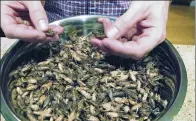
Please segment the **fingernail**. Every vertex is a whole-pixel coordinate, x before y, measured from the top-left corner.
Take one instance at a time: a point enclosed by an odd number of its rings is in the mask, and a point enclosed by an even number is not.
[[[103,21],[105,19],[103,18],[99,18],[98,21]]]
[[[118,30],[116,27],[113,27],[106,33],[108,38],[115,38],[117,35],[119,31]]]
[[[48,29],[48,25],[46,21],[47,20],[41,19],[43,20],[39,20],[38,23],[39,28],[43,31],[47,31]]]
[[[95,38],[94,38],[90,40],[92,41],[91,42],[93,46],[98,47],[99,47],[98,41],[100,41]]]
[[[56,32],[59,34],[63,33],[64,29],[63,27],[59,26],[56,27]]]

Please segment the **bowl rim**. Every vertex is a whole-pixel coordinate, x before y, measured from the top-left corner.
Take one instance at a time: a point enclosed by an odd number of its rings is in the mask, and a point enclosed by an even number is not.
[[[184,102],[187,90],[187,74],[185,66],[183,61],[180,55],[173,45],[166,39],[165,40],[163,43],[165,43],[173,53],[175,57],[176,61],[177,60],[180,71],[181,78],[180,79],[181,83],[179,87],[179,90],[173,103],[168,110],[168,111],[163,114],[158,120],[161,121],[170,121],[177,115],[181,108]],[[10,109],[5,100],[2,92],[2,88],[0,86],[1,96],[1,109],[0,111],[4,118],[8,121],[20,121],[20,120]],[[114,20],[117,18],[115,17],[106,16],[96,15],[82,15],[80,16],[76,16],[63,19],[52,22],[50,25],[54,24],[57,25],[61,25],[62,23],[63,22],[68,21],[72,21],[76,19],[80,19],[85,21],[87,19],[102,17],[107,17]],[[21,42],[21,40],[17,40],[4,54],[2,58],[0,60],[1,67],[0,78],[2,75],[2,65],[4,62],[6,58],[9,53],[15,46]]]

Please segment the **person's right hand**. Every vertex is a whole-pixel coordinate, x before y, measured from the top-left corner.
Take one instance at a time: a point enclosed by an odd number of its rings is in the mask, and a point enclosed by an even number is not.
[[[59,38],[59,33],[60,35],[63,31],[63,27],[54,25],[49,26],[48,21],[48,19],[46,13],[44,9],[41,1],[1,1],[1,27],[6,36],[6,37],[10,38],[19,39],[31,42],[38,42],[53,41],[57,41]],[[50,28],[57,33],[56,34],[56,35],[52,37],[50,37],[46,36],[44,32],[48,30]]]

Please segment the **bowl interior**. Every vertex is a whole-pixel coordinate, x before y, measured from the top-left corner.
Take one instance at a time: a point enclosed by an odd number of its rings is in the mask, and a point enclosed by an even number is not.
[[[152,53],[157,55],[162,59],[160,59],[163,64],[163,69],[162,73],[169,75],[174,75],[170,78],[173,78],[175,87],[175,89],[173,92],[169,87],[165,86],[163,89],[164,91],[162,92],[163,98],[169,100],[169,104],[166,111],[156,119],[154,120],[161,120],[163,121],[168,120],[172,120],[172,118],[178,111],[180,109],[185,97],[187,83],[186,72],[182,61],[180,57],[177,52],[170,43],[167,40],[155,48],[152,52]],[[11,103],[8,88],[8,86],[10,82],[9,74],[12,70],[16,69],[18,65],[24,64],[33,59],[39,62],[40,61],[45,59],[49,56],[50,52],[48,48],[40,48],[44,44],[38,43],[26,43],[22,41],[19,41],[16,45],[11,48],[8,53],[7,52],[1,61],[2,66],[1,69],[1,94],[2,92],[1,99],[2,97],[1,104],[5,106],[1,109],[1,111],[6,119],[8,119],[11,121],[19,120],[16,118],[22,119],[22,117],[18,116],[14,111]],[[73,25],[78,28],[82,28],[81,35],[85,35],[92,31],[97,30],[97,29],[101,31],[102,31],[102,26],[98,23],[97,22],[97,17],[90,17],[89,19],[86,17],[76,18],[78,17],[72,17],[74,18],[59,21],[52,24],[60,24],[61,26],[65,26],[66,31],[65,32],[62,36],[61,38],[61,42],[66,42],[64,41],[68,40],[67,35],[71,29],[69,25]],[[130,61],[126,61],[128,62],[124,62],[126,65],[130,64]],[[113,62],[109,60],[113,60],[114,58],[108,60],[112,63]],[[3,108],[8,112],[2,111]],[[176,109],[172,109],[176,106],[177,106]],[[113,18],[111,18],[111,20],[116,20]]]

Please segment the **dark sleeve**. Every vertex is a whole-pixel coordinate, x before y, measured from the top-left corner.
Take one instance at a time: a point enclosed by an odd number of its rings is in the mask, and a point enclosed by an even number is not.
[[[1,28],[0,29],[0,37],[5,37],[5,35]]]

